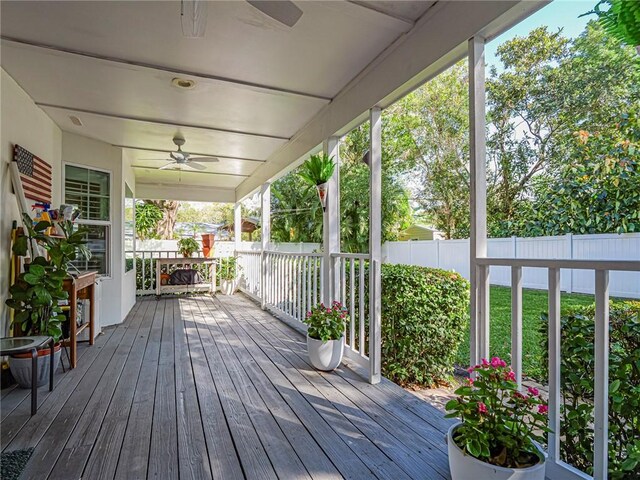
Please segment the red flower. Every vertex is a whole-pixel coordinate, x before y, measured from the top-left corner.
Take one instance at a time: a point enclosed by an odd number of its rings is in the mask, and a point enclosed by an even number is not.
[[[515,382],[516,380],[515,373],[511,370],[505,375],[505,379],[511,381]]]
[[[487,409],[486,405],[482,402],[479,402],[478,405],[478,412],[481,414],[485,414],[487,413]]]
[[[528,393],[533,396],[539,396],[539,391],[537,388],[533,387],[528,387]]]
[[[548,412],[548,406],[543,404],[538,406],[538,413],[543,414],[547,414]]]

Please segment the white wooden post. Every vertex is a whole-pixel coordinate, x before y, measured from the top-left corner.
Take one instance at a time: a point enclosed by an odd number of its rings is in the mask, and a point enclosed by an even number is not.
[[[242,206],[240,202],[236,202],[234,205],[234,247],[237,257],[237,252],[241,250],[241,246],[242,238],[241,240],[242,226]]]
[[[553,431],[548,436],[548,449],[549,460],[554,464],[560,460],[560,404],[561,400],[560,393],[560,372],[561,338],[560,307],[561,298],[560,289],[560,269],[556,268],[549,268],[548,273],[548,333],[549,337],[548,344],[549,373],[548,377],[549,381],[549,391],[548,408],[549,428]]]
[[[336,163],[336,167],[333,175],[328,182],[328,186],[326,202],[326,207],[323,216],[323,249],[324,257],[323,270],[322,300],[327,306],[334,300],[338,300],[339,272],[331,255],[340,252],[340,221],[339,200],[340,196],[339,173],[340,164],[339,157],[339,137],[334,136],[327,139],[323,144],[323,150],[328,156],[332,157]]]
[[[266,183],[262,185],[260,193],[261,209],[261,269],[260,292],[261,305],[264,310],[266,307],[266,298],[267,284],[269,281],[267,260],[269,260],[265,252],[269,249],[270,241],[270,183]]]
[[[470,325],[470,358],[471,366],[479,363],[481,358],[489,356],[489,323],[487,314],[489,289],[487,285],[479,285],[488,280],[488,271],[477,266],[476,259],[487,257],[486,186],[485,87],[485,59],[484,55],[485,39],[477,36],[468,41],[469,58],[469,94],[470,184],[471,233],[470,238],[470,282],[471,286]]]
[[[381,250],[381,215],[382,175],[381,166],[382,158],[381,141],[382,127],[381,110],[378,106],[370,109],[370,199],[369,210],[370,214],[369,233],[369,251],[370,255],[369,272],[369,313],[369,350],[370,370],[369,381],[374,384],[381,382]]]
[[[595,371],[594,392],[594,480],[606,480],[608,473],[608,420],[609,414],[608,410],[609,390],[609,272],[605,270],[595,270],[595,300],[596,306],[595,323],[594,366]]]

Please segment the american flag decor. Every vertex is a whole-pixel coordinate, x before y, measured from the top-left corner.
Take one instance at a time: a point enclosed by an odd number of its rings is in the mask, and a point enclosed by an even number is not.
[[[34,155],[19,145],[14,145],[14,156],[13,160],[17,163],[21,181],[26,198],[42,202],[51,203],[52,199],[52,170],[50,165],[40,158]]]

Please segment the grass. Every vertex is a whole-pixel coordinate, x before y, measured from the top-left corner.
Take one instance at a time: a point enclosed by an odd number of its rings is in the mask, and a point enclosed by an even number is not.
[[[541,363],[543,356],[543,346],[542,339],[539,333],[540,319],[540,314],[547,311],[548,291],[523,289],[523,329],[522,334],[523,356],[523,375],[539,379],[541,371]],[[510,287],[491,286],[490,293],[490,355],[506,359],[510,358],[511,334],[511,291]],[[594,296],[583,294],[568,294],[563,292],[561,298],[561,309],[575,306],[588,305],[594,303]],[[466,339],[458,350],[457,364],[466,366],[469,362],[469,343]],[[465,335],[465,339],[469,338],[468,329]]]

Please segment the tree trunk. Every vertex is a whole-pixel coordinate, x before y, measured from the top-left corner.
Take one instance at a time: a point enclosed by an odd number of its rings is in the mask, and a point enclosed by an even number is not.
[[[164,200],[145,200],[145,202],[158,206],[163,212],[163,219],[159,221],[156,229],[156,233],[160,239],[168,240],[173,239],[173,233],[176,221],[177,213],[180,204],[178,201]]]

